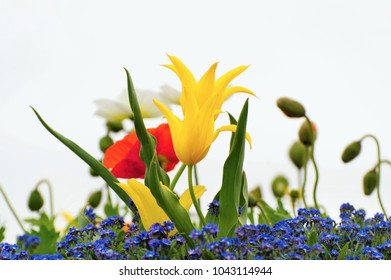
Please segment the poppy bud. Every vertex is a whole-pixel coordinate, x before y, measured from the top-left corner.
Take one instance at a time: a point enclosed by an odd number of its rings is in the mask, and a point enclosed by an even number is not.
[[[261,190],[260,186],[257,186],[249,193],[248,198],[248,206],[251,207],[255,207],[257,203],[261,200],[262,196]]]
[[[305,108],[298,102],[288,98],[283,97],[285,98],[279,98],[277,101],[277,106],[282,110],[285,115],[289,117],[296,118],[304,117],[306,112],[305,113]]]
[[[100,148],[102,152],[105,152],[110,146],[114,144],[114,142],[111,137],[107,135],[108,136],[106,136],[102,138],[101,139],[99,143]]]
[[[39,211],[42,207],[44,203],[43,197],[42,196],[39,191],[35,189],[31,193],[28,202],[28,206],[31,211]]]
[[[289,151],[289,156],[291,160],[298,169],[301,169],[306,163],[306,158],[307,148],[299,141],[297,141],[293,143]]]
[[[276,198],[280,198],[284,196],[288,191],[288,185],[289,185],[288,181],[284,176],[280,175],[273,180],[272,185],[272,189],[273,193]]]
[[[101,191],[97,191],[93,193],[92,193],[88,199],[88,205],[89,205],[93,208],[99,207],[97,206],[100,204],[102,196],[102,192]]]
[[[347,146],[343,152],[342,157],[342,161],[345,163],[347,163],[351,161],[359,155],[361,151],[361,143],[360,141],[356,141]]]
[[[316,138],[316,127],[314,123],[312,122],[311,121],[312,130],[310,127],[308,123],[308,121],[304,121],[304,122],[300,128],[299,131],[299,138],[301,142],[302,143],[307,146],[311,146],[315,140]],[[312,134],[313,132],[313,136]]]
[[[372,170],[366,173],[363,179],[363,184],[364,194],[368,196],[372,194],[378,183],[378,175],[375,169]]]
[[[106,124],[107,128],[111,131],[114,132],[118,132],[122,130],[123,128],[122,122],[118,121],[108,121]]]
[[[292,201],[296,201],[300,196],[300,190],[291,190],[289,194],[292,200]]]

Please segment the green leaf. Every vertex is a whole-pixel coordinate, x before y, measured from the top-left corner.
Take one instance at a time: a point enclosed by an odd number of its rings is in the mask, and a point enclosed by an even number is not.
[[[127,79],[128,94],[130,106],[134,115],[134,123],[136,134],[141,144],[140,157],[145,164],[147,169],[148,169],[153,158],[156,153],[156,141],[154,137],[148,132],[145,126],[139,105],[133,83],[130,75],[127,69],[125,68]],[[162,181],[165,186],[170,186],[170,181],[169,177],[165,171],[158,164],[158,173],[160,181]],[[145,185],[149,187],[147,175],[145,176]]]
[[[338,260],[345,260],[346,258],[347,253],[350,243],[351,242],[347,242],[341,249],[340,252],[340,256],[339,254]]]
[[[248,216],[248,190],[247,177],[244,171],[243,172],[242,179],[242,183],[240,201],[240,205],[242,209],[242,213],[239,215],[239,219],[240,225],[242,225],[246,224]]]
[[[242,193],[242,177],[245,148],[246,134],[246,127],[248,111],[248,99],[247,99],[240,114],[230,153],[225,162],[223,172],[222,186],[220,192],[220,200],[219,227],[219,237],[231,237],[239,221],[238,209],[240,204],[240,200]]]
[[[59,239],[60,233],[56,231],[54,224],[54,218],[49,218],[46,213],[42,213],[39,219],[26,219],[26,221],[32,224],[36,228],[31,230],[30,235],[33,235],[39,237],[41,241],[37,248],[33,249],[28,249],[30,254],[53,254],[57,252],[56,245]]]
[[[114,216],[118,216],[120,215],[119,210],[119,209],[118,205],[115,205],[115,206],[110,203],[106,203],[104,207],[104,212],[106,216],[107,217]]]
[[[281,210],[276,210],[269,206],[265,201],[261,200],[259,203],[259,205],[262,209],[266,217],[262,215],[259,216],[259,218],[258,222],[262,224],[274,225],[276,223],[282,220],[288,219],[291,218],[291,217],[288,212],[283,211],[280,209]]]
[[[127,206],[129,202],[129,198],[125,191],[122,190],[117,184],[119,181],[112,175],[110,171],[105,168],[101,163],[79,146],[74,142],[65,137],[53,129],[47,124],[33,107],[31,107],[34,112],[43,126],[56,138],[66,146],[86,163],[111,187]]]
[[[181,205],[177,196],[173,192],[166,189],[161,186],[160,181],[158,175],[158,168],[159,164],[155,154],[151,162],[150,167],[147,174],[149,182],[149,187],[152,193],[158,204],[165,212],[170,219],[175,225],[179,233],[183,235],[190,247],[194,247],[194,241],[191,239],[189,237],[190,232],[195,229],[191,220],[189,214],[185,208]]]

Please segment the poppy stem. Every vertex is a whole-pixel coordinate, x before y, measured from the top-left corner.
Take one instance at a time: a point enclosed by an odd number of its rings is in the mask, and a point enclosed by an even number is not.
[[[304,169],[303,174],[303,179],[302,183],[301,188],[302,199],[304,204],[304,207],[308,209],[308,208],[305,197],[305,188],[307,180],[307,172],[308,156],[309,152],[307,147],[306,149],[305,156],[305,162],[303,168]]]
[[[36,184],[35,189],[38,189],[40,185],[42,185],[44,182],[47,186],[49,191],[50,211],[50,217],[53,218],[54,216],[53,198],[53,195],[52,186],[48,179],[42,179]]]
[[[316,195],[319,177],[319,173],[317,164],[315,160],[314,152],[315,142],[316,141],[315,136],[315,132],[312,126],[312,122],[310,120],[306,115],[305,118],[309,126],[310,132],[311,141],[310,154],[310,158],[313,164],[313,165],[315,172],[315,179],[313,192],[313,196],[314,204],[315,208],[319,210],[319,207],[317,201]]]
[[[380,190],[381,169],[381,162],[382,164],[381,155],[379,142],[378,140],[374,135],[370,134],[366,134],[359,140],[362,141],[366,138],[372,138],[375,142],[377,150],[377,166],[376,164],[377,170],[377,183],[376,187],[377,197],[381,208],[383,213],[387,218],[387,215],[381,199]]]
[[[173,191],[177,183],[177,182],[181,176],[186,167],[186,165],[184,164],[182,164],[179,169],[175,176],[174,177],[170,185],[170,190],[172,190]]]
[[[25,233],[27,232],[23,226],[22,222],[21,221],[16,213],[16,212],[12,206],[12,205],[9,200],[2,186],[0,184],[0,191],[4,198],[4,199],[6,202],[14,217],[21,228]]]
[[[192,165],[188,165],[188,181],[189,189],[193,204],[200,219],[200,222],[202,226],[204,226],[206,225],[206,221],[200,208],[200,206],[194,192],[193,183],[193,167]]]

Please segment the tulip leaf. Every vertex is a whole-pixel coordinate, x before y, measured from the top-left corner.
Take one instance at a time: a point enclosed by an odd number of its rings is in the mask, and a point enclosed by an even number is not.
[[[179,233],[183,235],[190,247],[194,247],[194,242],[189,236],[190,232],[195,229],[190,218],[189,214],[185,208],[181,205],[178,197],[170,190],[165,188],[161,185],[160,180],[158,176],[158,171],[159,163],[155,154],[152,159],[149,167],[147,170],[146,178],[148,176],[149,186],[152,194],[156,200],[158,204],[163,210],[174,224]]]
[[[86,163],[107,183],[109,187],[111,187],[127,206],[129,202],[129,197],[117,184],[119,181],[113,176],[109,170],[102,165],[102,163],[97,160],[78,145],[76,143],[65,137],[50,127],[43,119],[33,107],[31,107],[34,112],[43,126],[56,138],[66,146],[80,158]]]
[[[241,212],[239,215],[239,219],[240,225],[242,225],[246,224],[248,215],[248,192],[247,177],[245,172],[243,170],[241,189],[240,198],[240,202]]]
[[[245,148],[246,136],[246,129],[248,110],[248,99],[247,99],[240,114],[236,130],[230,151],[223,168],[223,173],[222,186],[220,191],[219,226],[219,237],[232,237],[237,224],[240,223],[238,210],[239,210],[240,201],[242,194],[242,177]]]
[[[141,144],[140,157],[146,165],[147,172],[151,162],[153,158],[156,153],[156,140],[147,130],[145,126],[139,105],[133,83],[130,75],[127,69],[125,68],[127,79],[128,94],[130,106],[132,110],[134,117],[134,123],[136,134]],[[158,174],[160,179],[164,185],[168,186],[170,185],[170,181],[169,177],[162,167],[158,164]],[[145,185],[149,187],[148,178],[149,177],[145,176]]]

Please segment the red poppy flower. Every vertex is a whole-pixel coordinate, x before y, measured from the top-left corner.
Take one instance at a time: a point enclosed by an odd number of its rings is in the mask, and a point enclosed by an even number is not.
[[[111,170],[112,174],[118,178],[144,178],[146,168],[144,163],[139,156],[141,145],[134,130],[122,139],[116,142],[107,149],[103,161],[103,165],[107,168]],[[146,129],[156,138],[156,150],[160,165],[166,171],[172,170],[179,161],[175,153],[172,141],[170,130],[168,124],[162,124],[155,128]]]

